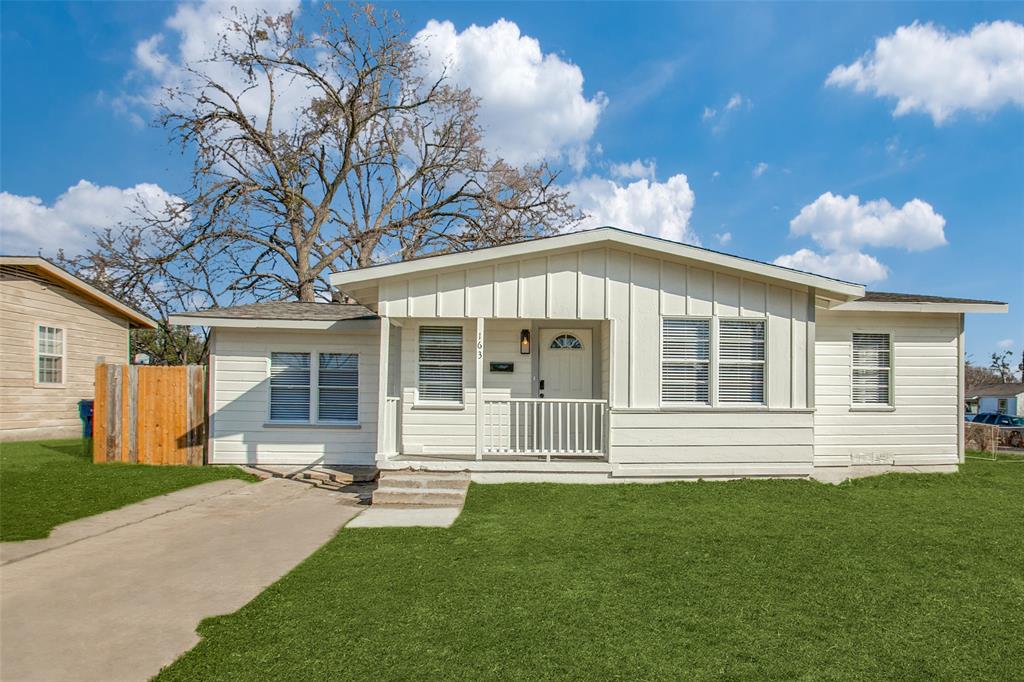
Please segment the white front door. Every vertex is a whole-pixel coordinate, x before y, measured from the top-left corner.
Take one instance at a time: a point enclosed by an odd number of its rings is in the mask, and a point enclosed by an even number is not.
[[[540,397],[562,399],[593,399],[592,385],[593,381],[593,364],[592,329],[566,329],[552,328],[540,330],[539,379],[543,382],[539,391]]]

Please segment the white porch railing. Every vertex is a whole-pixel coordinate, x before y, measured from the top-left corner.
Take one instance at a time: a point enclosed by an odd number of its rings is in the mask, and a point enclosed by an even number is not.
[[[384,431],[383,454],[390,456],[398,454],[398,452],[401,406],[401,399],[397,397],[385,397],[383,427]]]
[[[544,456],[549,462],[552,457],[594,457],[606,454],[607,412],[607,401],[601,400],[542,399],[484,399],[483,442],[484,455],[507,455]]]

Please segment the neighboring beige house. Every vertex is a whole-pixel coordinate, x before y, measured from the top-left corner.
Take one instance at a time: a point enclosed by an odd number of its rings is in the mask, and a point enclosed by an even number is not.
[[[919,295],[866,292],[864,286],[610,228],[354,270],[331,275],[331,284],[357,304],[273,303],[182,314],[172,322],[212,327],[210,463],[319,464],[371,464],[383,469],[469,470],[475,480],[639,481],[756,476],[843,478],[859,468],[955,471],[963,453],[964,313],[1006,312],[1005,303]]]
[[[40,257],[18,256],[0,256],[0,440],[17,440],[78,437],[82,429],[78,404],[82,399],[93,399],[96,360],[128,362],[129,330],[133,328],[156,328],[154,321]]]

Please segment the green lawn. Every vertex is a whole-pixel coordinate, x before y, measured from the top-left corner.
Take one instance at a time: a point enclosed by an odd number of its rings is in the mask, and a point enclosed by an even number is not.
[[[201,643],[162,673],[158,680],[515,679],[1021,679],[1024,659],[1024,464],[969,461],[958,475],[890,475],[833,486],[804,481],[767,481],[589,486],[530,484],[472,486],[465,510],[452,529],[345,529],[318,552],[235,614],[203,622]]]
[[[228,478],[252,478],[235,467],[189,467],[118,464],[93,464],[86,440],[25,441],[0,443],[0,537],[3,541],[22,540],[46,537],[55,526],[72,520],[110,510],[151,497],[198,484]]]

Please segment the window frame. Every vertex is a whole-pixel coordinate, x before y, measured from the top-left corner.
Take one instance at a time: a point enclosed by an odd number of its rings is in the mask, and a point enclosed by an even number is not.
[[[756,409],[768,407],[769,387],[769,328],[767,316],[743,316],[732,315],[728,316],[716,316],[713,333],[713,354],[715,374],[714,380],[715,388],[713,406],[725,409]],[[757,323],[763,327],[763,359],[759,361],[749,361],[745,362],[731,361],[724,363],[728,365],[760,365],[762,369],[762,400],[758,402],[723,402],[720,395],[721,383],[720,373],[722,364],[721,351],[721,321],[733,321]]]
[[[709,409],[715,406],[716,383],[715,369],[716,363],[715,324],[713,316],[669,315],[661,315],[659,322],[659,346],[658,359],[659,407],[667,409]],[[664,324],[666,320],[704,321],[708,323],[708,339],[709,347],[707,364],[708,368],[708,399],[707,403],[695,402],[690,403],[682,402],[665,401],[663,381],[665,360],[664,355]]]
[[[273,427],[302,427],[349,428],[361,426],[362,412],[359,405],[361,392],[363,385],[361,354],[356,351],[336,348],[283,346],[268,349],[265,361],[267,388],[265,419],[265,425]],[[293,420],[275,419],[271,418],[272,389],[270,383],[272,372],[272,357],[273,353],[304,353],[310,355],[310,382],[309,389],[310,403],[309,418],[305,420]],[[320,356],[324,354],[341,354],[355,356],[357,377],[356,384],[356,420],[328,420],[319,418],[319,395],[320,391],[319,374]]]
[[[849,386],[849,397],[850,411],[877,412],[887,412],[895,410],[895,384],[894,380],[896,367],[895,348],[895,332],[891,329],[869,328],[855,328],[850,331],[849,342],[849,372],[848,376]],[[858,403],[854,401],[854,373],[857,368],[854,364],[854,338],[855,334],[883,334],[888,337],[889,345],[888,388],[888,401],[884,403]]]
[[[66,387],[67,381],[67,360],[68,336],[66,327],[46,322],[36,322],[35,326],[34,343],[33,385],[38,388],[52,388],[57,389]],[[46,328],[59,330],[61,335],[61,355],[40,353],[40,329]],[[40,381],[40,361],[41,357],[59,357],[61,362],[60,382],[46,382]]]
[[[446,322],[439,320],[432,320],[427,323],[421,323],[416,326],[415,349],[415,397],[413,407],[431,409],[438,409],[461,410],[466,408],[466,373],[467,361],[466,342],[467,336],[465,324]],[[422,329],[431,327],[458,329],[461,334],[459,367],[461,371],[460,384],[460,396],[458,400],[440,400],[423,398],[420,391],[421,385],[420,376],[422,363],[420,356]],[[441,362],[428,362],[427,364],[447,366],[456,366],[454,362],[447,363]]]

